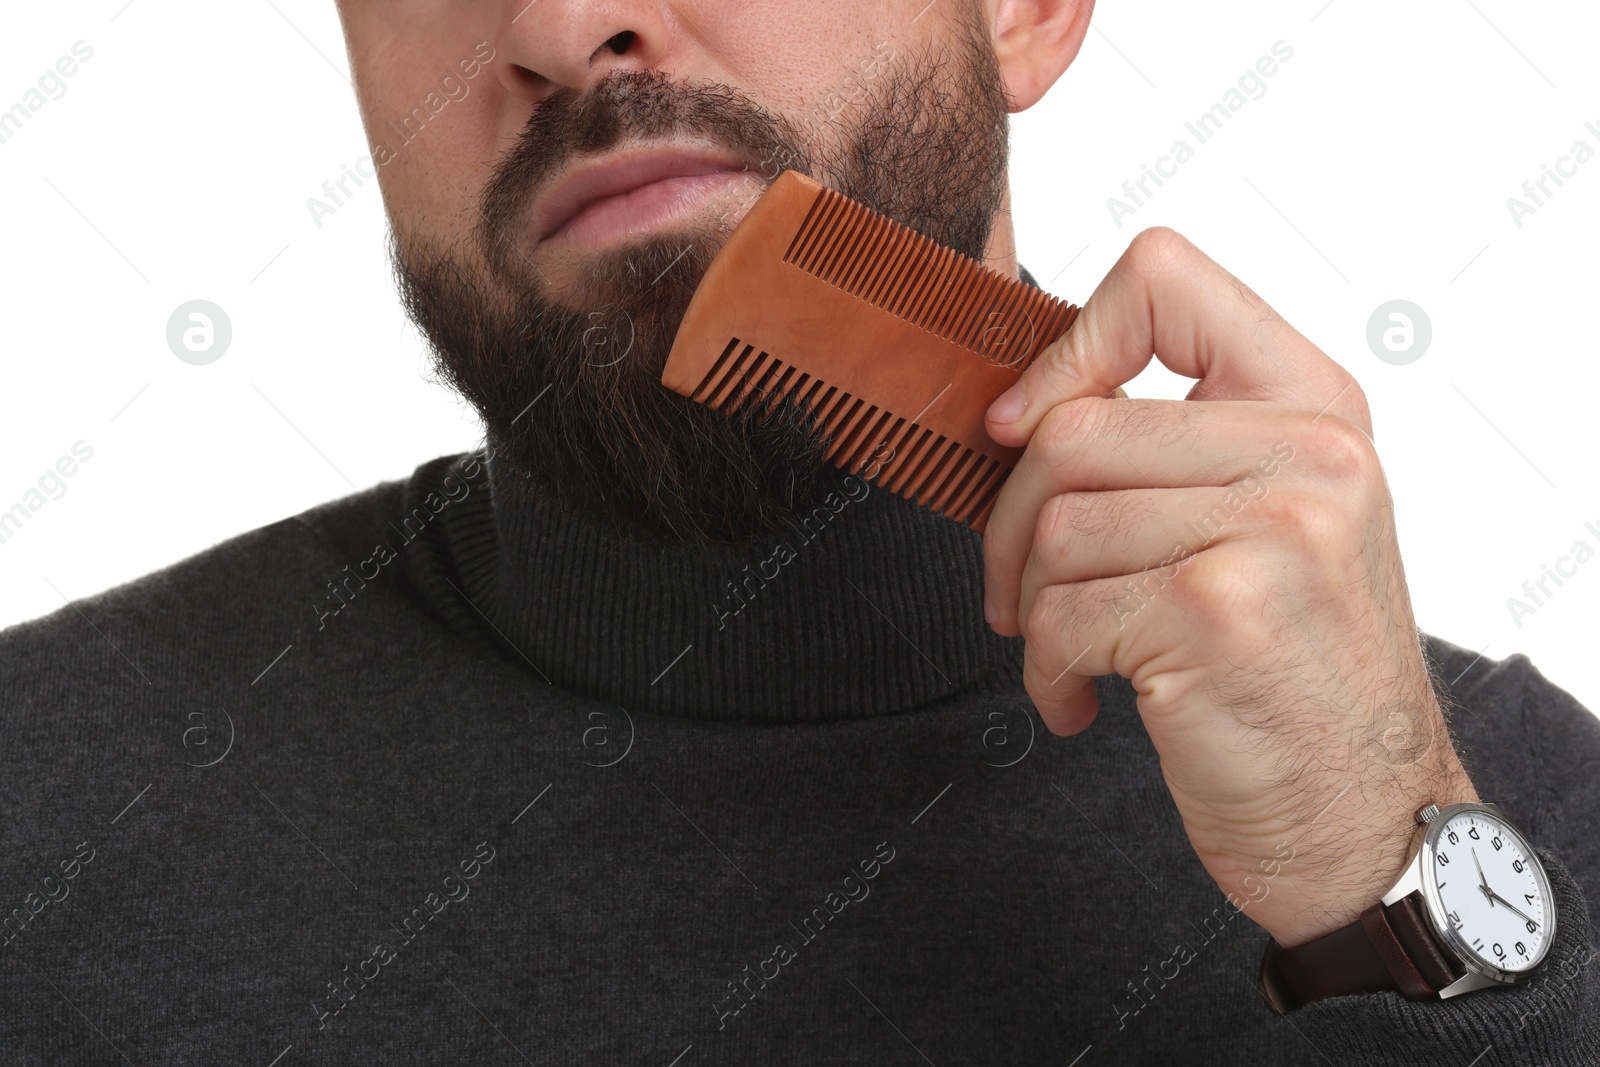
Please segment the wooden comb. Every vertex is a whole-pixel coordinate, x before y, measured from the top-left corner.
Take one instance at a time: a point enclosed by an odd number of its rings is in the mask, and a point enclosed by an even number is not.
[[[731,412],[755,403],[759,415],[772,411],[783,396],[805,401],[828,436],[827,459],[839,468],[865,473],[872,482],[982,532],[998,493],[1024,450],[996,444],[984,430],[984,411],[1044,349],[1068,329],[1080,309],[1019,280],[1013,280],[794,171],[784,171],[745,215],[707,269],[685,313],[662,374],[663,384],[692,400]]]

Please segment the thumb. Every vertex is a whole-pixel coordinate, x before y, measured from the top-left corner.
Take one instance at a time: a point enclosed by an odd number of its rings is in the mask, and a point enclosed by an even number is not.
[[[1116,382],[1099,382],[1079,370],[1084,364],[1078,360],[1074,350],[1079,322],[1075,322],[1063,335],[1040,352],[1013,384],[990,404],[985,415],[986,431],[996,443],[1017,447],[1027,444],[1043,415],[1059,403],[1088,396],[1127,398],[1127,392]]]

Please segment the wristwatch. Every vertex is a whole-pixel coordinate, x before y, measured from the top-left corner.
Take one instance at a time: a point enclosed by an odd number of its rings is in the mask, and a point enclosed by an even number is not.
[[[1548,877],[1533,849],[1496,805],[1458,802],[1441,808],[1431,803],[1415,814],[1418,825],[1426,828],[1414,857],[1393,887],[1349,925],[1290,949],[1269,941],[1260,969],[1258,986],[1274,1012],[1280,1015],[1303,1004],[1329,996],[1395,990],[1410,999],[1449,998],[1465,992],[1524,982],[1542,965],[1553,942],[1558,916]]]

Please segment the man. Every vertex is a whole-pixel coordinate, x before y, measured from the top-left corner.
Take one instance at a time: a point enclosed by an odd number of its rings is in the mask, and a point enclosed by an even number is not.
[[[1034,105],[1078,53],[1093,5],[1067,0],[810,4],[344,1],[340,11],[388,212],[403,300],[486,423],[486,446],[244,536],[3,635],[6,925],[0,1036],[8,1063],[388,1063],[1600,1063],[1594,932],[1584,900],[1600,887],[1594,820],[1600,724],[1519,656],[1494,663],[1416,632],[1364,399],[1352,377],[1178,234],[1141,233],[1075,322],[988,411],[991,436],[1026,449],[982,536],[820,461],[824,442],[793,408],[766,422],[731,420],[664,390],[658,376],[684,305],[726,234],[781,169],[798,169],[1004,274],[1035,284],[1015,258],[1006,177],[1006,114]],[[1416,855],[1440,887],[1458,826],[1449,921],[1427,933],[1418,896],[1386,900]],[[1519,933],[1502,982],[1443,998],[1436,973],[1482,975],[1479,921]],[[1112,397],[1152,356],[1199,382],[1185,403]],[[476,87],[435,108],[441,70]]]

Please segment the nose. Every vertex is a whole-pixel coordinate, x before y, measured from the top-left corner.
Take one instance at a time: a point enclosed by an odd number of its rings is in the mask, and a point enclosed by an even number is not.
[[[673,27],[660,0],[504,0],[496,50],[508,61],[495,67],[501,82],[512,95],[535,105],[560,88],[582,93],[614,71],[658,69],[666,62],[673,43]]]

